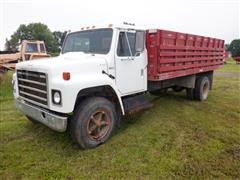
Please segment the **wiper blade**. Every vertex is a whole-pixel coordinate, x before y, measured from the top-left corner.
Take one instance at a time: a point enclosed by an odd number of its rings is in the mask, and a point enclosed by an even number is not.
[[[94,54],[94,50],[86,50],[82,52],[86,53],[90,53]]]
[[[86,50],[85,50],[81,52],[88,53],[90,52]]]

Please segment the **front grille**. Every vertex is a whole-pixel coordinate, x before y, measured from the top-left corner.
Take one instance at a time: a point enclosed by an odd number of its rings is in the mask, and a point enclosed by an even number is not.
[[[39,72],[30,71],[24,70],[17,70],[18,85],[19,91],[19,95],[25,100],[38,105],[47,106],[48,104],[47,85],[47,77],[45,73]]]

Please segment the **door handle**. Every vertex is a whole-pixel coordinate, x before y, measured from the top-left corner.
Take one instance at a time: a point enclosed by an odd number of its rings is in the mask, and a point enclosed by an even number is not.
[[[126,58],[122,58],[121,61],[130,61],[134,60],[134,57],[130,57]]]

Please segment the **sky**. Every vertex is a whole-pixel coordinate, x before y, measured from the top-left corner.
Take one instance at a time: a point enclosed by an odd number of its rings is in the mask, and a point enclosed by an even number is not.
[[[147,29],[153,29],[157,28],[207,36],[217,38],[224,39],[226,43],[230,43],[233,39],[240,38],[240,0],[163,0],[120,0],[118,1],[110,0],[29,0],[0,0],[0,51],[4,48],[5,39],[8,38],[16,31],[20,24],[27,24],[35,22],[40,22],[45,24],[49,27],[51,31],[78,30],[82,27],[93,26],[93,25],[102,27],[111,24],[120,26],[124,22],[136,23],[136,28]]]

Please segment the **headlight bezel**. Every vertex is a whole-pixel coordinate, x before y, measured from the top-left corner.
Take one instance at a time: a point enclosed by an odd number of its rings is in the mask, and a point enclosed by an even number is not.
[[[60,90],[58,90],[52,89],[52,103],[55,105],[62,105],[62,95]],[[58,98],[59,98],[59,101],[55,99]],[[56,97],[57,96],[59,97]]]

